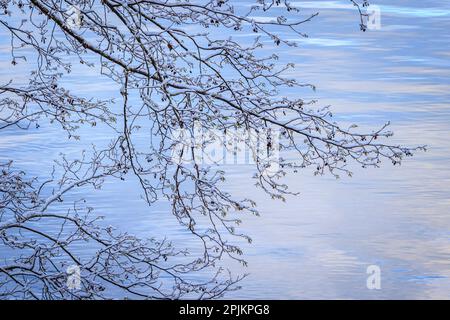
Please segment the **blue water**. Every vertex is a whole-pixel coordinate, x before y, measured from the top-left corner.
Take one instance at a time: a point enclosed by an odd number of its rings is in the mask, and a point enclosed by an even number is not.
[[[251,168],[238,165],[230,167],[227,189],[239,196],[245,195],[257,200],[262,217],[247,217],[241,229],[253,238],[252,245],[244,245],[248,268],[231,266],[235,272],[248,273],[241,290],[229,293],[228,298],[250,298],[301,299],[318,298],[367,299],[450,298],[450,31],[450,1],[371,1],[381,7],[381,29],[360,32],[356,13],[346,0],[338,1],[298,1],[297,5],[304,8],[303,15],[317,11],[320,15],[303,28],[310,36],[307,40],[281,30],[283,36],[298,43],[298,48],[274,47],[269,39],[264,50],[275,50],[280,56],[280,62],[294,62],[296,67],[291,76],[317,86],[316,92],[305,90],[285,93],[319,100],[319,105],[331,105],[336,118],[343,122],[358,122],[364,127],[377,127],[390,120],[395,134],[391,142],[409,145],[429,145],[428,151],[405,161],[401,167],[392,167],[387,163],[382,168],[366,170],[355,168],[354,178],[315,177],[307,170],[299,175],[287,177],[286,182],[301,194],[297,197],[290,197],[286,203],[274,202],[252,186]],[[140,191],[132,181],[119,184],[109,181],[100,192],[81,194],[112,224],[145,236],[165,236],[180,243],[186,243],[185,234],[162,202],[149,209],[140,198]],[[0,132],[0,159],[15,159],[17,164],[31,173],[43,177],[49,174],[53,160],[62,152],[74,156],[91,143],[100,144],[108,140],[108,132],[99,130],[81,133],[82,143],[69,142],[53,127],[44,126],[39,130],[25,132],[12,129]],[[117,96],[117,88],[93,72],[75,71],[66,83],[79,93],[103,97]],[[12,70],[17,81],[27,78],[27,65],[20,64],[12,69],[7,50],[8,40],[1,29],[0,52],[0,83],[11,79]],[[381,269],[381,290],[368,290],[366,286],[366,267],[377,264]],[[242,7],[251,1],[235,1]]]

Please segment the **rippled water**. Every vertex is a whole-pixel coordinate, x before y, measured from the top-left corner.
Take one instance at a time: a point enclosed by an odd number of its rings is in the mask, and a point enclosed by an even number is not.
[[[226,296],[230,298],[445,298],[450,299],[450,80],[450,3],[446,1],[371,1],[381,6],[382,28],[364,33],[359,32],[356,14],[346,0],[295,2],[307,12],[319,11],[320,15],[305,27],[310,39],[294,38],[291,33],[284,36],[299,43],[298,48],[275,48],[284,62],[295,62],[297,69],[291,74],[303,81],[317,85],[317,92],[287,92],[319,100],[321,105],[331,105],[338,120],[345,122],[354,121],[373,128],[391,120],[396,135],[393,141],[409,145],[429,145],[429,151],[405,162],[400,168],[387,165],[380,169],[363,170],[356,168],[354,177],[337,180],[330,177],[313,177],[309,171],[286,179],[292,188],[301,192],[300,196],[289,198],[287,203],[274,202],[253,187],[248,166],[230,167],[228,189],[239,196],[248,195],[257,200],[262,216],[245,219],[242,229],[253,237],[254,243],[244,248],[249,267],[238,271],[251,274],[242,284],[243,289]],[[162,203],[148,210],[133,183],[119,185],[110,183],[99,193],[86,195],[99,211],[106,215],[108,220],[144,235],[166,235],[170,238],[183,241],[184,234]],[[61,140],[51,128],[39,131],[21,132],[13,129],[0,132],[0,157],[16,159],[19,165],[38,175],[45,175],[60,152],[77,155],[81,146]],[[71,85],[81,92],[109,96],[112,91],[107,82],[96,82],[95,74],[85,74],[72,81]],[[366,285],[366,267],[374,264],[381,267],[381,290],[367,290]],[[0,81],[10,78],[7,43],[2,36],[1,44]],[[107,138],[102,131],[84,137],[86,143],[99,143]],[[18,66],[15,77],[28,77]],[[266,49],[274,50],[269,40]],[[121,199],[119,203],[110,199]]]

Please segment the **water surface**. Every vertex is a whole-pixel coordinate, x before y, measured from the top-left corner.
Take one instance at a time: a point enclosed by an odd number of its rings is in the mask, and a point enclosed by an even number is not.
[[[450,104],[450,3],[446,1],[371,1],[381,7],[382,28],[364,33],[360,32],[355,10],[344,1],[315,1],[295,2],[304,9],[303,14],[319,11],[321,15],[304,27],[310,38],[304,39],[287,33],[283,36],[299,43],[297,48],[275,47],[269,40],[264,50],[277,50],[282,62],[294,62],[297,66],[292,76],[317,86],[317,91],[285,92],[318,100],[320,105],[332,105],[337,119],[344,122],[359,122],[365,127],[377,127],[390,120],[396,134],[392,142],[410,145],[429,145],[429,151],[406,161],[401,167],[393,167],[386,163],[382,168],[366,170],[355,168],[354,178],[313,177],[310,171],[286,178],[291,188],[301,192],[300,196],[288,198],[287,203],[274,202],[252,186],[250,167],[237,165],[230,168],[227,188],[236,195],[248,195],[257,200],[262,216],[247,218],[242,229],[254,239],[253,244],[245,247],[245,254],[250,266],[235,271],[249,273],[242,290],[230,293],[227,298],[269,298],[278,299],[341,298],[345,299],[372,298],[406,299],[433,298],[450,298]],[[183,243],[185,235],[163,203],[149,209],[140,198],[140,192],[133,182],[121,184],[108,183],[100,193],[83,195],[111,222],[145,236],[162,235]],[[82,147],[59,137],[57,129],[45,127],[27,132],[11,129],[0,132],[0,159],[12,159],[32,174],[45,177],[60,152],[77,155]],[[68,84],[79,92],[107,97],[118,94],[107,81],[99,81],[94,74],[76,74]],[[7,48],[8,42],[2,30],[0,79],[2,83],[10,79],[11,69]],[[381,290],[368,290],[366,286],[366,267],[375,264],[381,267]],[[97,131],[85,136],[84,144],[99,143],[108,139],[105,132]],[[26,67],[18,67],[14,70],[16,79],[27,79]],[[239,1],[242,7],[250,1]]]

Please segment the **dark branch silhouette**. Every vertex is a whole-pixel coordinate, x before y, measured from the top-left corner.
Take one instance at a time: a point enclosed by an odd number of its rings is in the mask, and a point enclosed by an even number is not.
[[[241,276],[235,277],[215,265],[226,257],[245,263],[235,237],[251,241],[249,237],[236,231],[242,212],[258,214],[252,199],[237,199],[223,190],[224,172],[199,160],[213,139],[205,141],[200,148],[192,148],[190,163],[179,162],[172,152],[182,141],[176,136],[179,129],[188,132],[195,140],[195,126],[206,132],[231,132],[242,129],[259,133],[269,128],[280,131],[280,142],[277,147],[267,138],[260,141],[269,152],[276,147],[289,157],[278,159],[277,171],[268,173],[271,162],[259,153],[255,153],[255,183],[276,200],[293,193],[282,182],[282,176],[310,167],[318,174],[351,174],[347,162],[353,162],[365,167],[378,167],[384,158],[396,164],[417,149],[388,144],[385,140],[393,134],[384,126],[371,132],[358,132],[353,125],[348,129],[338,125],[327,108],[316,109],[313,102],[282,96],[283,88],[314,87],[282,75],[294,65],[279,66],[277,54],[261,55],[263,39],[271,39],[275,46],[296,46],[276,34],[282,27],[300,37],[306,37],[301,30],[302,25],[312,20],[317,14],[306,16],[286,1],[259,0],[246,12],[233,8],[232,1],[220,0],[205,1],[201,4],[185,0],[156,1],[134,0],[16,0],[0,2],[0,26],[11,35],[11,64],[30,63],[21,52],[25,49],[34,52],[35,66],[27,84],[19,84],[13,79],[0,85],[0,129],[15,127],[26,129],[46,121],[60,126],[70,139],[80,139],[76,132],[82,127],[107,126],[114,134],[108,148],[93,151],[77,160],[60,159],[58,173],[45,183],[14,168],[11,162],[1,163],[0,188],[0,243],[12,253],[0,261],[0,296],[8,298],[58,299],[81,298],[111,298],[110,290],[119,290],[122,297],[162,299],[221,297],[227,291],[237,289]],[[159,199],[170,201],[173,216],[202,244],[202,253],[194,259],[188,251],[175,249],[169,240],[142,239],[102,225],[90,207],[81,198],[67,210],[59,207],[65,195],[77,188],[99,188],[105,179],[125,179],[132,175],[139,181],[145,201],[150,205]],[[90,68],[101,67],[99,76],[108,78],[120,85],[121,100],[102,100],[73,94],[61,81],[78,62]],[[72,263],[81,267],[81,288],[73,291],[66,286],[66,267]],[[283,8],[286,15],[262,21],[252,17],[258,11],[270,11],[277,6]],[[96,251],[89,257],[81,256],[75,249],[77,244],[86,242]],[[244,31],[254,32],[255,38],[251,44],[241,43],[234,35]],[[362,8],[368,4],[351,1],[358,9],[363,31],[366,17]],[[213,274],[204,283],[192,280],[192,273]],[[79,23],[76,27],[69,23],[71,8],[77,8]],[[135,137],[148,131],[148,145],[137,144]],[[46,230],[47,221],[59,226],[58,230]],[[251,139],[244,140],[252,148]]]

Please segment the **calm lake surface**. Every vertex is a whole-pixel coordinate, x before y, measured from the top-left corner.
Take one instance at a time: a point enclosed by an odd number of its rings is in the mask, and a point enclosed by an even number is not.
[[[284,37],[298,42],[298,48],[274,47],[269,39],[265,50],[275,50],[280,56],[280,62],[295,62],[296,68],[290,75],[317,86],[316,93],[309,90],[285,93],[319,100],[318,105],[331,105],[336,119],[343,122],[357,122],[364,128],[376,128],[391,120],[394,135],[392,142],[408,145],[427,145],[429,150],[405,161],[401,167],[392,167],[387,161],[381,169],[355,169],[353,178],[314,177],[310,171],[285,179],[292,189],[300,192],[299,197],[290,197],[286,203],[271,200],[252,186],[251,167],[243,165],[229,166],[227,189],[238,196],[248,196],[256,200],[262,216],[245,218],[241,229],[253,238],[252,245],[244,245],[248,268],[233,268],[235,272],[249,273],[240,290],[230,293],[227,298],[310,299],[368,299],[387,298],[391,299],[450,298],[450,1],[371,1],[381,7],[381,30],[359,31],[358,16],[347,0],[294,2],[307,13],[317,11],[321,14],[303,28],[310,36],[307,40],[285,32]],[[79,191],[74,196],[84,196],[109,223],[144,236],[165,236],[183,243],[185,235],[163,202],[149,209],[140,198],[140,191],[132,181],[121,184],[109,181],[99,193]],[[12,129],[0,131],[0,159],[14,159],[17,166],[42,178],[49,175],[53,161],[61,152],[76,157],[86,145],[103,143],[109,139],[107,132],[99,130],[82,135],[82,143],[67,142],[56,128],[43,125],[39,130],[23,131]],[[117,96],[117,89],[105,80],[99,80],[96,73],[88,74],[76,70],[66,84],[78,92],[93,96],[108,97]],[[0,83],[28,78],[27,65],[19,65],[12,71],[5,30],[0,30]],[[366,286],[368,265],[378,265],[381,269],[381,290],[369,290]],[[251,41],[253,34],[240,34]],[[240,6],[246,6],[250,1],[238,1]]]

